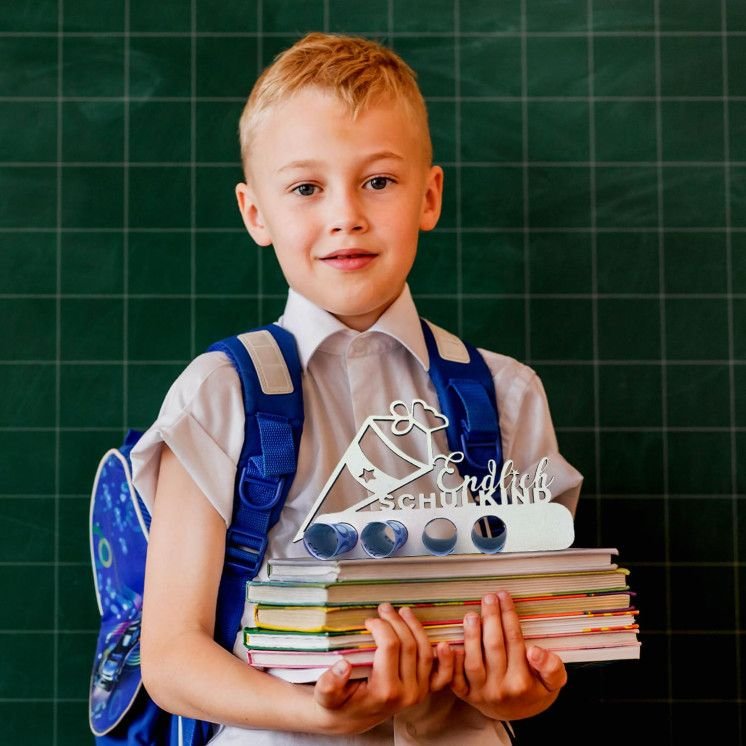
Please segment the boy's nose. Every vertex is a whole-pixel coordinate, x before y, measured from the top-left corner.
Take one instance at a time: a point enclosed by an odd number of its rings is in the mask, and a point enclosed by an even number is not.
[[[364,221],[360,220],[361,221],[337,221],[332,228],[332,232],[336,233],[339,232],[363,232],[365,229]]]
[[[368,224],[358,200],[353,195],[340,195],[340,199],[336,200],[330,216],[330,228],[332,233],[337,233],[341,232],[350,233],[355,232],[359,233],[367,230]]]

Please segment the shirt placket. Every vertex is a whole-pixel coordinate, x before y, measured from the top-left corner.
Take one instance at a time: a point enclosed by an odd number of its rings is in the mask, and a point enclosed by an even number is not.
[[[375,410],[376,387],[375,383],[376,377],[375,356],[371,355],[372,336],[367,334],[361,334],[350,341],[345,353],[345,365],[347,373],[351,400],[350,402],[356,429],[359,430],[366,418],[372,414],[378,414]]]

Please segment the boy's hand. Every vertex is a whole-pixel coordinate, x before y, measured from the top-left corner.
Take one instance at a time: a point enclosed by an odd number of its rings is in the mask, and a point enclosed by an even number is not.
[[[361,733],[373,727],[397,712],[423,700],[428,694],[433,657],[431,645],[421,625],[410,608],[402,608],[398,614],[389,603],[379,606],[379,618],[367,619],[366,627],[373,637],[377,647],[374,657],[372,671],[367,680],[349,681],[351,666],[343,660],[324,673],[315,685],[314,694],[315,703],[322,709],[322,716],[333,733]]]
[[[475,614],[468,614],[464,620],[464,650],[453,650],[438,645],[438,671],[453,671],[451,688],[457,696],[478,709],[486,716],[493,719],[508,720],[529,717],[546,709],[557,697],[561,688],[568,680],[561,658],[551,652],[535,646],[526,649],[519,622],[511,597],[506,591],[497,595],[489,594],[482,599],[482,620]]]

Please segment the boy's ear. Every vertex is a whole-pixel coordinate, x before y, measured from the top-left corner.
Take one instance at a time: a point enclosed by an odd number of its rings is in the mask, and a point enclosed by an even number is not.
[[[245,226],[255,243],[261,246],[267,246],[271,244],[272,240],[263,218],[259,210],[255,195],[247,183],[241,182],[236,185],[235,192],[240,212]]]
[[[432,230],[436,226],[441,212],[444,174],[443,169],[439,166],[432,166],[426,178],[425,191],[423,196],[422,209],[420,221],[420,229],[426,231]]]

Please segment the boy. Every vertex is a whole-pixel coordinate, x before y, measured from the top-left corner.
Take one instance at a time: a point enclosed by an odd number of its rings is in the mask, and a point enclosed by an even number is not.
[[[277,58],[257,81],[241,117],[240,132],[246,182],[235,188],[246,230],[260,247],[272,244],[291,290],[281,324],[295,334],[302,364],[305,419],[296,477],[277,526],[272,530],[266,558],[304,553],[291,539],[353,434],[369,414],[387,411],[392,399],[422,399],[437,407],[437,398],[428,378],[428,354],[406,280],[415,257],[419,230],[434,229],[441,210],[443,169],[432,165],[426,109],[412,72],[394,53],[368,40],[311,33]],[[567,677],[558,656],[524,644],[510,596],[489,594],[482,601],[482,617],[466,616],[464,652],[440,644],[434,654],[419,623],[409,609],[398,613],[385,603],[367,625],[378,647],[370,678],[351,682],[349,665],[337,663],[313,687],[288,684],[247,666],[239,634],[233,656],[212,640],[217,589],[223,563],[226,526],[230,523],[235,470],[243,439],[243,409],[238,378],[224,355],[210,352],[195,359],[169,391],[158,419],[132,453],[135,483],[152,511],[142,635],[142,672],[147,691],[166,710],[222,724],[211,744],[327,744],[337,736],[346,744],[434,743],[491,744],[510,742],[503,721],[532,715],[550,706]],[[510,358],[484,352],[495,381],[505,453],[524,471],[547,455],[554,466],[553,491],[573,510],[582,477],[559,455],[543,390],[535,373]]]

